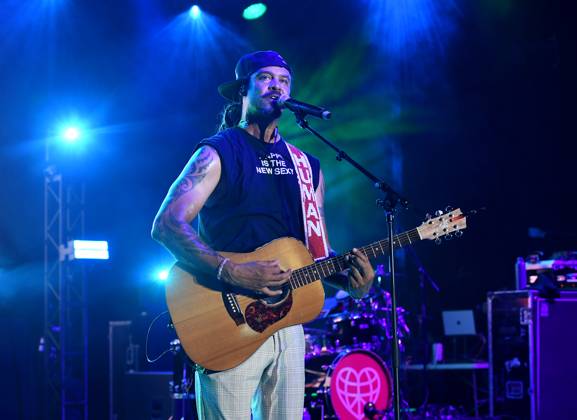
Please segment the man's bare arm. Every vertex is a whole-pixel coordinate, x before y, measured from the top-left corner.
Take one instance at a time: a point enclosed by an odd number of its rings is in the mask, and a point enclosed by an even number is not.
[[[215,189],[219,181],[221,173],[221,166],[220,159],[216,151],[210,146],[203,146],[197,150],[178,178],[171,187],[154,221],[152,232],[152,237],[162,244],[180,261],[199,271],[214,275],[220,264],[224,262],[224,257],[204,243],[190,224],[197,215]],[[282,271],[279,261],[257,261],[240,264],[229,261],[222,267],[222,280],[233,285],[257,291],[273,296],[283,292],[277,289],[289,280],[291,271]]]
[[[221,173],[220,158],[214,149],[208,146],[202,146],[194,154],[180,175],[171,187],[158,212],[153,224],[152,237],[163,245],[174,255],[176,259],[200,271],[211,274],[215,272],[223,257],[203,242],[195,230],[191,227],[191,222],[198,214],[208,198],[217,186]]]

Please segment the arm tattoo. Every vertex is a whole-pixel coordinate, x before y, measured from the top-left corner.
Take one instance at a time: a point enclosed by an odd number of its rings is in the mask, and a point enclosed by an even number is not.
[[[161,223],[162,231],[160,235],[161,241],[166,248],[180,261],[191,267],[199,269],[206,272],[212,273],[220,261],[220,257],[218,253],[205,244],[190,224],[180,220],[174,216],[169,209],[163,214]]]
[[[191,190],[206,178],[213,159],[211,151],[204,147],[199,150],[198,155],[190,162],[170,190],[158,214],[153,231],[153,236],[160,242],[180,261],[193,268],[213,274],[221,259],[218,253],[205,244],[197,233],[187,221],[177,215],[171,205],[183,195]]]
[[[208,148],[201,147],[198,155],[185,169],[181,175],[175,188],[169,192],[169,196],[170,202],[174,201],[197,185],[206,177],[208,169],[213,160],[211,152]]]

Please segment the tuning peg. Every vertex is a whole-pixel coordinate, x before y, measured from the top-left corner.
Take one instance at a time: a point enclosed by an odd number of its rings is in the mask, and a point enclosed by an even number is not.
[[[452,206],[448,206],[445,208],[445,212],[448,213],[452,211],[453,209],[453,207]]]
[[[457,238],[459,238],[463,236],[463,232],[464,231],[458,230],[454,232],[454,236]]]
[[[439,237],[437,237],[434,242],[435,242],[436,245],[440,245],[442,243],[442,239]]]
[[[444,214],[442,210],[438,210],[435,212],[435,216],[440,216]]]
[[[425,217],[426,221],[430,221],[428,220],[432,219],[433,216],[429,213],[426,213]]]
[[[449,241],[449,240],[453,239],[453,235],[452,233],[448,233],[444,236],[445,240]]]

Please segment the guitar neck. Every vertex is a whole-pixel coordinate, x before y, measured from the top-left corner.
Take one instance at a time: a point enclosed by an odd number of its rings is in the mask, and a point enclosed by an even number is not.
[[[291,290],[304,286],[320,279],[329,277],[344,270],[348,267],[346,260],[347,253],[314,263],[296,270],[292,274],[289,282]],[[359,249],[370,259],[385,255],[389,250],[390,245],[388,239],[384,239],[370,244]],[[394,236],[393,241],[393,246],[397,249],[421,240],[418,230],[416,228]]]

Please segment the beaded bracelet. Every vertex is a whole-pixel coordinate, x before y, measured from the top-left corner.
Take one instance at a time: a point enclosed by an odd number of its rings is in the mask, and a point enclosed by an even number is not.
[[[221,279],[221,277],[223,269],[225,265],[230,259],[225,257],[220,263],[218,267],[217,272],[216,278],[219,282]]]

